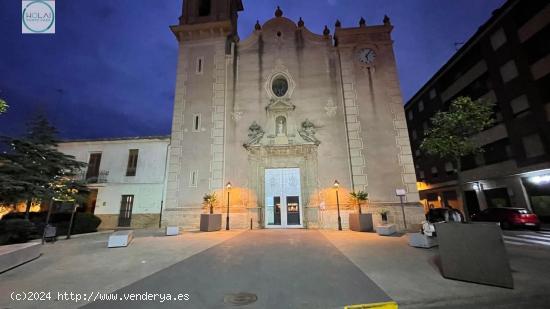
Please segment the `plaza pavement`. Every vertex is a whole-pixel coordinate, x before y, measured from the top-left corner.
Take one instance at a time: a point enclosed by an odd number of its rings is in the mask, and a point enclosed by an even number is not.
[[[413,248],[408,246],[406,237],[381,237],[372,233],[362,233],[330,231],[322,232],[335,246],[375,282],[395,301],[399,304],[399,308],[550,308],[550,247],[537,245],[529,246],[506,245],[514,282],[514,289],[509,289],[453,280],[442,278],[438,266],[438,247],[427,249]],[[525,232],[505,231],[504,235],[511,235]]]
[[[0,274],[0,308],[80,308],[85,302],[65,301],[55,301],[58,292],[91,293],[105,293],[112,292],[205,250],[237,235],[243,231],[225,231],[207,233],[191,232],[186,232],[178,236],[167,237],[159,230],[136,230],[135,238],[128,248],[107,248],[108,233],[101,233],[89,235],[80,235],[69,240],[61,239],[55,243],[46,243],[42,250],[42,256],[35,260],[4,273]],[[31,291],[52,291],[52,301],[24,302],[12,301],[10,296],[11,292],[28,292]]]
[[[340,308],[344,305],[393,299],[403,308],[547,308],[550,301],[550,247],[506,245],[515,281],[514,290],[444,279],[440,274],[437,265],[437,248],[427,249],[410,248],[405,237],[382,237],[372,233],[359,233],[346,231],[282,230],[257,230],[253,231],[224,231],[207,233],[187,232],[175,237],[164,237],[160,231],[139,231],[129,248],[106,249],[107,234],[88,235],[43,246],[43,257],[0,275],[0,308],[77,308],[87,303],[73,301],[17,302],[9,300],[10,292],[17,291],[115,292],[119,294],[133,292],[188,293],[190,301],[164,302],[96,302],[85,308],[155,307],[202,308],[233,308],[223,301],[231,293],[245,292],[257,295],[257,301],[240,308]]]
[[[230,304],[224,304],[224,297],[229,294],[250,293],[256,296],[257,300],[245,308],[340,308],[345,305],[387,302],[391,299],[357,267],[339,251],[318,231],[296,230],[258,230],[245,232],[222,243],[117,291],[119,294],[126,293],[188,293],[191,299],[186,302],[173,302],[162,307],[171,308],[217,308],[234,307]],[[85,308],[150,308],[155,302],[142,303],[126,302],[111,307],[112,302],[95,302]]]

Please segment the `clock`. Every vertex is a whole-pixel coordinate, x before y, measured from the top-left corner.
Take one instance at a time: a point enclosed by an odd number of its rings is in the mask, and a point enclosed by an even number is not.
[[[374,61],[376,56],[375,51],[369,48],[363,48],[365,49],[361,49],[358,54],[359,61],[365,64],[372,64]]]

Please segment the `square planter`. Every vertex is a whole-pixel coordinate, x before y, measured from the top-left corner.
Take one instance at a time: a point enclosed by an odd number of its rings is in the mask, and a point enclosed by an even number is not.
[[[427,236],[427,235],[419,233],[410,233],[408,234],[409,238],[409,245],[413,247],[424,248],[429,248],[434,247],[438,245],[436,237]]]
[[[121,230],[123,231],[118,231],[114,232],[109,236],[108,243],[108,248],[127,247],[130,243],[132,240],[134,236],[134,234],[133,230]]]
[[[179,235],[179,227],[177,226],[166,226],[165,236],[175,236]]]
[[[349,214],[349,226],[350,230],[355,231],[362,232],[373,231],[373,225],[372,214]]]
[[[513,279],[509,262],[500,227],[495,223],[469,223],[471,224],[449,222],[435,224],[439,246],[439,250],[442,275],[447,278],[483,284],[510,288],[514,288]]]
[[[376,226],[376,230],[379,235],[384,236],[389,236],[394,234],[397,232],[396,225],[394,224],[386,224],[382,225]]]
[[[222,215],[220,214],[201,214],[200,221],[200,231],[204,231],[208,232],[213,231],[217,231],[221,230]]]

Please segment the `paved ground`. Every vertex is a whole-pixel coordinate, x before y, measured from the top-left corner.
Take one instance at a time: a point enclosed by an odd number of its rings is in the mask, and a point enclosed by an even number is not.
[[[224,296],[241,292],[251,293],[257,295],[257,301],[243,308],[340,308],[346,305],[372,303],[390,301],[389,297],[348,259],[339,251],[318,231],[294,230],[258,230],[245,232],[217,246],[213,247],[159,272],[117,291],[119,295],[123,293],[170,293],[174,295],[181,292],[190,294],[190,300],[186,302],[173,302],[166,307],[181,308],[215,308],[234,307],[230,304],[224,304]],[[149,308],[156,302],[124,302],[124,305],[116,304],[116,308]],[[85,308],[102,308],[113,302],[97,302]]]
[[[443,279],[436,264],[438,248],[426,249],[410,248],[405,237],[381,237],[375,234],[344,231],[280,230],[259,230],[204,233],[186,233],[176,237],[162,237],[159,232],[140,231],[129,248],[106,249],[107,234],[85,236],[44,246],[43,257],[0,275],[0,308],[78,308],[87,302],[55,300],[59,295],[52,295],[53,300],[42,302],[16,302],[9,299],[11,292],[40,291],[87,293],[131,292],[188,293],[190,301],[163,303],[162,307],[223,308],[224,295],[232,293],[245,292],[257,294],[257,302],[241,308],[335,308],[347,304],[392,298],[403,308],[547,308],[550,301],[550,246],[536,242],[523,241],[526,235],[541,237],[541,233],[518,231],[505,232],[506,236],[523,239],[506,243],[515,282],[514,290]],[[158,307],[161,303],[144,303],[133,301],[131,306]],[[118,308],[124,304],[120,301],[107,303],[113,308]],[[89,307],[100,307],[98,302]]]
[[[322,232],[339,250],[351,260],[403,308],[549,308],[550,300],[550,247],[535,244],[518,246],[510,244],[506,246],[513,274],[515,286],[514,290],[446,279],[441,276],[437,264],[438,248],[426,249],[408,247],[406,237],[387,237],[383,238],[371,233],[361,233],[329,231]],[[504,233],[525,233],[520,231],[506,232]]]
[[[90,295],[92,293],[108,293],[114,291],[161,270],[220,243],[241,233],[243,231],[215,232],[208,233],[188,232],[178,236],[166,237],[160,231],[138,230],[134,239],[129,247],[108,249],[107,245],[108,233],[82,236],[67,240],[60,240],[55,243],[47,243],[43,248],[41,257],[33,261],[4,273],[0,274],[0,308],[77,308],[83,305],[85,301],[57,300],[59,292],[70,292]],[[11,301],[11,292],[32,292],[51,291],[51,300],[43,301]]]

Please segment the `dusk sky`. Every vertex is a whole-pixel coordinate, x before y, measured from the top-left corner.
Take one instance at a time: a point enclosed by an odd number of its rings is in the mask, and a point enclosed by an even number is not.
[[[11,106],[6,114],[0,116],[0,135],[18,135],[24,132],[25,122],[36,113],[45,113],[64,139],[162,135],[170,134],[176,69],[177,41],[167,26],[176,24],[181,13],[182,0],[56,0],[56,33],[48,35],[21,34],[21,0],[0,0],[0,96]],[[334,34],[334,21],[340,19],[343,27],[356,26],[361,16],[365,17],[367,24],[381,24],[384,13],[389,16],[394,26],[393,37],[404,103],[455,53],[455,42],[465,42],[504,0],[313,0],[243,0],[245,10],[239,17],[239,34],[242,40],[250,34],[257,19],[262,23],[273,17],[276,6],[280,4],[285,16],[295,21],[301,16],[311,31],[321,33],[326,23]]]

